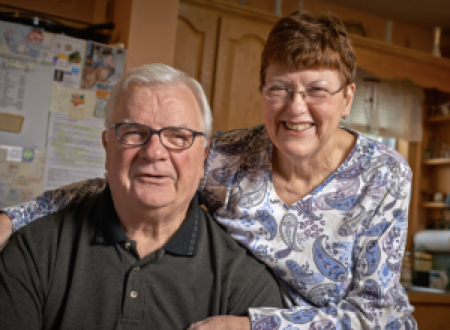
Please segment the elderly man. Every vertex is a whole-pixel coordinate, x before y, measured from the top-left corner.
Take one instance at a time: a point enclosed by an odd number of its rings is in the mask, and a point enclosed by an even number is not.
[[[201,87],[196,81],[180,72],[164,65],[147,65],[133,70],[124,75],[110,95],[106,109],[105,129],[102,140],[106,153],[107,186],[104,192],[82,200],[65,210],[38,220],[16,232],[0,255],[0,317],[2,330],[15,329],[185,329],[191,324],[215,315],[246,315],[249,306],[282,306],[281,297],[277,283],[268,269],[251,256],[219,227],[198,204],[196,190],[204,171],[203,164],[209,145],[208,139],[211,133],[211,114]]]

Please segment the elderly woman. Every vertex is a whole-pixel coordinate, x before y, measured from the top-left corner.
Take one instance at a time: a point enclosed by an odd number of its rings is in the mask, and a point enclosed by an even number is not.
[[[250,310],[250,319],[230,316],[216,317],[191,325],[192,329],[230,329],[234,327],[260,329],[416,329],[407,295],[398,282],[406,237],[411,181],[411,171],[406,162],[397,152],[354,131],[339,126],[340,120],[349,116],[355,89],[354,80],[356,65],[350,39],[341,21],[332,14],[315,16],[302,12],[296,12],[278,22],[271,31],[263,51],[260,75],[264,120],[265,124],[246,129],[217,133],[212,139],[203,182],[199,190],[205,204],[231,235],[272,268],[279,278],[289,309],[254,308]],[[56,211],[72,200],[104,188],[99,180],[80,183],[61,190],[50,192],[21,207],[6,209],[11,217],[20,224],[28,222],[30,218]]]

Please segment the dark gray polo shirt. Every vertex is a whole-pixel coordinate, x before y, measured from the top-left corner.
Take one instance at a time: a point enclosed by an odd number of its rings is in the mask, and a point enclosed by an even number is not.
[[[247,315],[247,308],[257,306],[282,307],[282,298],[277,284],[271,272],[221,229],[208,213],[198,206],[197,195],[192,201],[188,217],[166,246],[141,259],[136,250],[136,243],[128,238],[121,227],[113,205],[109,188],[103,193],[81,201],[73,207],[35,221],[15,233],[6,247],[0,254],[0,326],[1,330],[50,329],[186,329],[191,323],[216,315]]]

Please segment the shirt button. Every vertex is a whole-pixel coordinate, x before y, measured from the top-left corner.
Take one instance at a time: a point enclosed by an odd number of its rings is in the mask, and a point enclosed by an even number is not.
[[[131,247],[131,243],[127,242],[128,243],[124,243],[126,244],[124,245],[126,249],[130,249]]]
[[[137,298],[138,294],[136,291],[131,291],[130,296],[130,297],[134,299],[135,298]]]

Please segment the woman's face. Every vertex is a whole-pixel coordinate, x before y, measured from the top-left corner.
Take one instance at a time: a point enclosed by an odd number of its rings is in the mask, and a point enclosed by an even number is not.
[[[270,100],[265,97],[263,92],[262,98],[264,119],[269,136],[276,147],[284,156],[294,160],[306,160],[324,156],[333,150],[333,146],[338,142],[336,133],[341,116],[349,114],[356,85],[352,84],[344,87],[338,71],[326,69],[307,69],[295,71],[270,65],[267,69],[265,88],[275,91],[282,89],[287,89],[297,92],[309,91],[310,95],[322,97],[309,99],[303,98],[301,93],[292,93],[287,99],[274,99]],[[348,90],[344,97],[344,89],[340,90],[342,87]],[[331,92],[335,94],[326,93]]]

